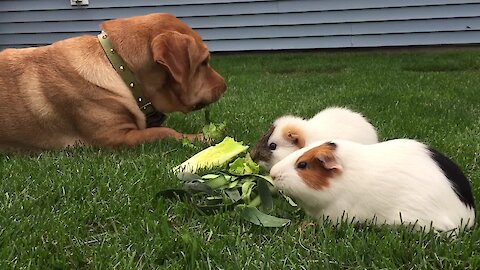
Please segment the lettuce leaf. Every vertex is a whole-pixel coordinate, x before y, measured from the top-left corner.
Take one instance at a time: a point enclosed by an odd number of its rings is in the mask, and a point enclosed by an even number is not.
[[[232,174],[238,175],[257,174],[258,174],[260,170],[260,166],[252,160],[252,159],[248,153],[245,157],[241,157],[237,158],[234,162],[229,164],[228,172]]]
[[[199,170],[204,169],[208,169],[219,166],[225,165],[231,160],[248,149],[248,146],[243,145],[243,142],[236,142],[233,138],[229,137],[225,137],[222,142],[219,143],[214,146],[211,146],[196,154],[192,157],[176,167],[172,170],[176,173],[183,172],[195,173]]]
[[[216,124],[212,123],[209,124],[204,126],[201,132],[205,135],[204,136],[207,141],[217,142],[221,140],[225,137],[225,133],[226,125],[225,123]]]

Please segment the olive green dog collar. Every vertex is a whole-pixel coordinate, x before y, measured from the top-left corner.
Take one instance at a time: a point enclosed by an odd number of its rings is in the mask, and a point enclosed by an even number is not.
[[[143,92],[140,84],[135,77],[133,73],[128,67],[119,54],[116,52],[108,38],[106,33],[102,32],[97,36],[104,51],[106,55],[113,67],[123,80],[130,89],[136,101],[138,106],[141,110],[147,117],[147,127],[160,126],[166,117],[163,113],[156,111],[149,100],[143,96]]]

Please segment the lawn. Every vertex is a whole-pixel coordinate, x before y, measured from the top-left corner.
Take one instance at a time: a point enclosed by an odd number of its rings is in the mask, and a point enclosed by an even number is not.
[[[356,226],[349,224],[336,225],[316,221],[297,211],[290,224],[281,228],[263,228],[246,222],[235,212],[225,212],[209,216],[200,215],[182,202],[155,199],[160,190],[181,186],[170,170],[206,146],[195,142],[196,148],[185,147],[179,142],[169,140],[142,145],[131,149],[107,150],[88,147],[26,155],[0,155],[0,269],[91,269],[150,269],[159,268],[184,269],[480,269],[480,231],[478,227],[451,238],[431,233],[412,232],[404,228]],[[346,106],[367,116],[378,131],[381,139],[412,138],[430,144],[457,162],[472,183],[475,199],[480,199],[480,49],[430,51],[360,52],[316,52],[214,55],[213,65],[226,79],[228,90],[219,102],[211,106],[211,119],[216,122],[227,121],[227,134],[252,146],[278,116],[289,114],[310,117],[327,106]],[[187,114],[171,114],[166,124],[183,132],[199,132],[204,124],[203,111]]]

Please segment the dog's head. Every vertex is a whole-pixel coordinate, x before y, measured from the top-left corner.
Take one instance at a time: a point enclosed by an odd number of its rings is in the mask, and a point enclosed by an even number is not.
[[[187,25],[172,15],[168,14],[151,14],[149,15],[106,21],[101,26],[107,34],[114,47],[133,71],[145,90],[145,95],[149,98],[156,109],[162,112],[189,112],[203,107],[219,99],[226,88],[224,79],[210,66],[210,54],[206,45],[198,34]]]

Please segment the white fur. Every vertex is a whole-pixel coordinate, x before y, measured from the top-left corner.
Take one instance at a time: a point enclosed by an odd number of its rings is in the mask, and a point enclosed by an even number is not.
[[[364,116],[359,113],[350,110],[346,108],[335,107],[331,107],[323,110],[307,121],[311,129],[307,134],[307,141],[310,143],[318,140],[327,139],[342,139],[349,140],[364,144],[374,144],[378,142],[378,137],[375,129]]]
[[[398,139],[371,145],[364,145],[348,141],[338,140],[333,141],[337,146],[335,153],[338,163],[343,167],[342,172],[330,179],[330,185],[322,190],[316,190],[309,188],[299,176],[295,168],[295,162],[303,153],[314,147],[323,144],[318,142],[295,152],[273,166],[270,173],[274,179],[274,185],[297,200],[308,214],[318,218],[328,217],[332,220],[338,222],[344,213],[349,217],[361,222],[375,220],[377,224],[398,224],[402,222],[424,227],[429,230],[431,222],[434,229],[440,231],[445,231],[463,227],[470,227],[474,224],[475,210],[465,205],[457,196],[450,183],[436,163],[430,156],[428,149],[425,145],[414,140]]]
[[[283,138],[283,128],[287,125],[295,125],[303,132],[305,140],[305,147],[314,142],[319,140],[338,139],[342,139],[354,141],[364,144],[373,144],[379,142],[376,131],[372,124],[369,123],[367,119],[360,114],[352,111],[346,108],[335,107],[331,107],[323,110],[307,121],[299,117],[289,115],[278,118],[274,123],[275,128],[268,141],[268,145],[273,142],[277,145],[276,149],[272,151],[272,155],[270,161],[260,161],[259,164],[268,170],[275,164],[292,152],[299,149]]]

